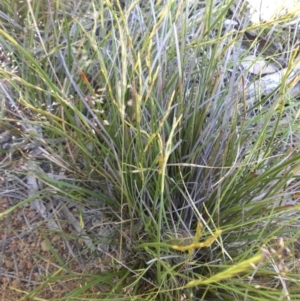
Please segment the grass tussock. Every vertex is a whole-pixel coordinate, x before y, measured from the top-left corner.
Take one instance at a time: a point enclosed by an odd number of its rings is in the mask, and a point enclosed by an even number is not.
[[[296,300],[299,292],[297,239],[299,235],[297,201],[299,197],[298,177],[300,165],[299,144],[299,105],[297,99],[286,92],[294,85],[287,77],[267,95],[256,95],[255,101],[247,99],[247,87],[260,78],[241,68],[241,61],[256,50],[255,42],[245,36],[246,29],[253,30],[248,20],[240,18],[237,26],[225,25],[236,18],[231,1],[206,1],[206,5],[193,1],[127,1],[125,6],[121,1],[81,1],[81,5],[60,0],[54,3],[46,1],[28,2],[28,6],[16,4],[19,19],[15,20],[12,13],[2,5],[2,12],[11,22],[0,22],[1,45],[14,58],[1,67],[2,107],[1,128],[10,130],[26,144],[37,143],[40,152],[19,148],[6,151],[22,167],[9,171],[23,177],[30,173],[44,185],[38,197],[60,203],[58,214],[62,214],[62,207],[72,203],[77,204],[76,218],[91,240],[85,251],[100,258],[109,258],[111,265],[98,275],[80,275],[86,284],[65,294],[60,300],[234,300]],[[105,234],[111,238],[104,249],[102,233],[88,232],[91,211],[99,219],[103,215],[111,229]],[[277,39],[283,24],[289,22],[287,17],[271,24],[262,24],[258,36],[264,37],[274,26],[273,39]],[[291,49],[285,49],[287,65],[292,73],[298,57]],[[47,276],[45,282],[61,281],[60,275]],[[88,292],[90,287],[96,287],[98,295]],[[273,51],[270,60],[280,55]],[[24,201],[32,202],[34,195]],[[12,69],[11,64],[17,65],[19,69]],[[70,277],[77,277],[68,270]],[[30,296],[38,293],[38,287]]]

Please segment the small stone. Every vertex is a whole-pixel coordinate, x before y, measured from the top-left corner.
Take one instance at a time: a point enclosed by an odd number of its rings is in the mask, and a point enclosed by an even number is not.
[[[8,259],[7,258],[4,262],[6,267],[8,268],[12,268],[14,264],[12,263],[14,262]]]
[[[42,251],[48,252],[49,250],[49,242],[45,240],[44,239],[41,243],[41,247]]]
[[[51,240],[52,243],[54,243],[60,240],[61,239],[59,235],[54,235]]]
[[[20,284],[20,281],[16,279],[12,281],[11,286],[14,288],[18,288]]]
[[[26,267],[28,270],[32,269],[32,262],[28,261],[26,265]]]
[[[34,273],[34,280],[37,281],[41,281],[42,278],[41,277],[39,274],[40,273]]]
[[[22,260],[21,260],[18,265],[18,269],[21,271],[23,271],[26,267],[26,261]]]
[[[24,272],[20,271],[18,273],[18,277],[20,278],[24,278]]]
[[[9,250],[11,252],[17,252],[18,250],[18,244],[14,243],[12,243]]]

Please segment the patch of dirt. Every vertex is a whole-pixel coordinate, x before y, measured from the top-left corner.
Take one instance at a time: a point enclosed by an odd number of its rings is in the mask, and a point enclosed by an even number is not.
[[[0,197],[0,204],[0,301],[11,301],[18,300],[23,297],[23,300],[33,300],[33,295],[28,294],[34,291],[34,297],[49,299],[58,299],[64,296],[69,292],[83,285],[87,280],[85,275],[90,275],[99,272],[103,270],[103,262],[97,257],[87,259],[87,255],[84,255],[84,245],[82,240],[74,238],[72,227],[63,221],[59,222],[62,228],[60,233],[51,232],[47,227],[47,223],[32,209],[28,206],[18,208],[14,210],[6,216],[1,216],[1,213],[10,208],[12,205],[7,197]],[[98,287],[92,287],[85,292],[88,293],[97,293]],[[58,278],[54,280],[48,280],[53,276]]]

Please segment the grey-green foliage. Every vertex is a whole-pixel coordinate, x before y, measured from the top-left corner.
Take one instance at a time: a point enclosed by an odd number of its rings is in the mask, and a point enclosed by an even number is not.
[[[27,3],[26,1],[22,1],[16,0],[18,1],[12,0],[2,0],[0,4],[0,11],[2,16],[0,17],[8,18],[12,19],[14,22],[21,26],[22,26],[28,12],[28,8]]]

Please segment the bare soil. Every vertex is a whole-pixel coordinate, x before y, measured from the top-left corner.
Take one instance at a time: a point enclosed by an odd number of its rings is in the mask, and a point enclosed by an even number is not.
[[[76,239],[72,232],[72,227],[62,220],[60,223],[63,235],[58,233],[50,232],[44,220],[33,210],[29,206],[18,208],[0,219],[0,301],[29,300],[33,300],[37,297],[49,300],[53,299],[57,300],[77,288],[84,285],[87,280],[87,275],[96,274],[103,270],[103,261],[96,257],[92,258],[84,255],[84,244],[80,239]],[[0,199],[0,214],[6,210],[12,205],[6,196]],[[96,294],[100,288],[95,286],[87,290],[86,293]],[[54,280],[49,280],[54,274],[58,278]],[[34,296],[29,294],[34,292]]]

